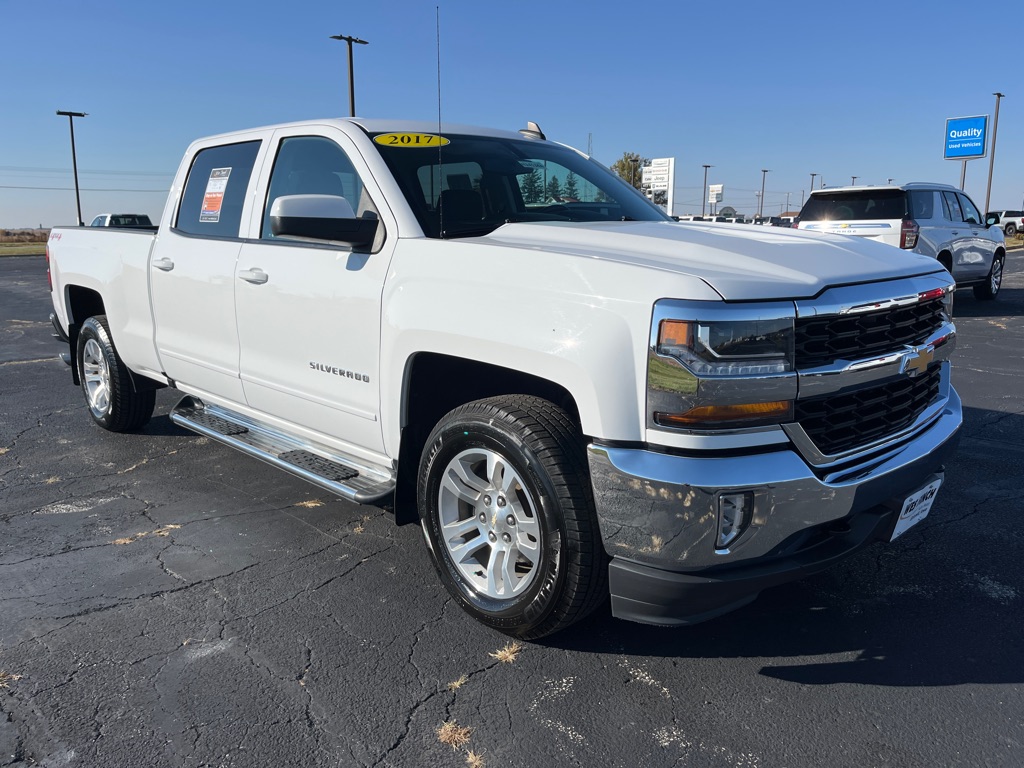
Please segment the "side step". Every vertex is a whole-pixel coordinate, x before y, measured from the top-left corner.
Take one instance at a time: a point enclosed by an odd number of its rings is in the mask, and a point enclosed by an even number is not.
[[[360,503],[372,503],[393,492],[396,484],[394,473],[378,466],[373,466],[353,457],[339,454],[331,449],[279,430],[227,409],[207,404],[192,396],[186,396],[171,410],[170,419],[176,424],[223,443],[313,483],[346,499]]]

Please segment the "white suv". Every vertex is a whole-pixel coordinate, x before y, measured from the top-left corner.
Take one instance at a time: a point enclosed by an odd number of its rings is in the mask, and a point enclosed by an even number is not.
[[[1005,244],[1003,230],[992,216],[983,221],[978,209],[966,194],[953,186],[927,183],[911,183],[898,186],[864,186],[828,188],[812,192],[799,217],[799,229],[865,237],[936,258],[953,275],[958,287],[972,286],[976,297],[983,300],[995,298],[1000,288],[1005,257]]]
[[[1000,211],[994,211],[986,213],[986,217],[996,216],[996,223],[1000,225],[1003,229],[1006,237],[1012,237],[1020,232],[1024,232],[1024,211],[1018,210],[1004,210]]]

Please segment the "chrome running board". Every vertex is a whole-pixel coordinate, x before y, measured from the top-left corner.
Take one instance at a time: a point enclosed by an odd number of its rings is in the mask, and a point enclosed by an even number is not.
[[[372,503],[393,492],[396,484],[394,473],[294,435],[288,434],[245,416],[221,407],[207,404],[192,396],[186,396],[171,410],[170,417],[174,423],[234,448],[306,480],[346,499],[360,503]]]

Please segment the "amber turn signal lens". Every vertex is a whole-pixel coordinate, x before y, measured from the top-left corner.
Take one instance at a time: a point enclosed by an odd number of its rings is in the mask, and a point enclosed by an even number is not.
[[[659,346],[684,347],[688,345],[690,340],[690,323],[685,321],[673,320],[662,320],[660,324],[658,342]]]
[[[701,406],[681,414],[655,413],[655,421],[664,426],[706,428],[717,425],[732,423],[736,426],[750,426],[752,424],[740,422],[780,423],[793,420],[793,401],[773,401],[764,403],[708,406]]]

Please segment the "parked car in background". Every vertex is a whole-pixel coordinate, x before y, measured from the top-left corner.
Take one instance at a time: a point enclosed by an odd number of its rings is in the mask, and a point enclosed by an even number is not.
[[[865,237],[936,258],[951,273],[959,287],[972,286],[976,297],[983,300],[995,299],[1000,287],[1005,257],[1005,242],[1002,228],[989,216],[984,222],[978,209],[967,195],[953,186],[929,183],[910,183],[897,186],[866,186],[829,188],[812,192],[800,213],[799,228],[812,231]]]
[[[995,223],[999,225],[1003,230],[1006,237],[1012,237],[1020,232],[1024,232],[1024,211],[1018,210],[989,211],[986,215],[986,220],[990,217],[995,217]]]
[[[153,227],[152,223],[148,215],[142,214],[100,214],[95,217],[90,224],[91,227]]]

